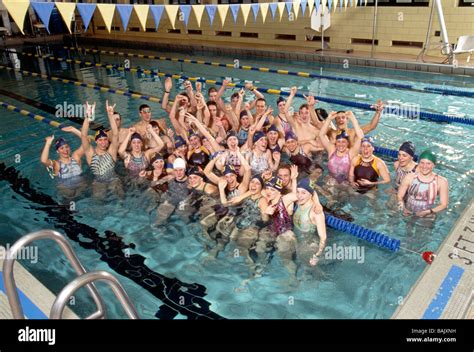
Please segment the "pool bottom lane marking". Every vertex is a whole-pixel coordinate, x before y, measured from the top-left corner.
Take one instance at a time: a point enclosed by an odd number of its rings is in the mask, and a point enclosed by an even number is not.
[[[74,218],[74,214],[66,207],[61,206],[50,196],[32,188],[28,179],[21,177],[19,171],[12,167],[6,167],[5,163],[0,163],[0,181],[5,181],[9,183],[12,190],[32,203],[31,209],[47,213],[46,221],[56,228],[62,230],[70,240],[77,242],[82,248],[94,250],[101,255],[100,259],[108,264],[111,269],[141,286],[163,302],[155,316],[161,319],[173,319],[179,314],[183,315],[190,319],[225,319],[210,310],[211,303],[202,298],[206,295],[206,287],[197,283],[187,284],[175,278],[169,278],[152,270],[144,264],[146,258],[139,254],[125,255],[123,249],[136,247],[133,243],[125,244],[120,236],[111,231],[105,231],[105,237],[101,236],[95,228],[79,222]],[[81,236],[89,241],[80,240]]]

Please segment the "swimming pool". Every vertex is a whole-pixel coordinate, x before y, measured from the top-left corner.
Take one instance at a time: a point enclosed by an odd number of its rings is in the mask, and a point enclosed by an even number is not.
[[[241,257],[235,257],[232,244],[215,260],[207,260],[200,239],[200,229],[197,223],[187,224],[174,217],[163,227],[155,227],[142,195],[131,193],[123,200],[112,199],[105,203],[97,203],[90,195],[76,202],[75,211],[57,210],[59,204],[54,185],[38,160],[45,138],[53,132],[53,128],[10,111],[2,110],[0,157],[1,163],[16,170],[21,174],[2,172],[1,191],[2,237],[0,244],[10,243],[26,233],[44,228],[53,228],[67,234],[82,233],[71,243],[87,270],[109,270],[118,276],[143,318],[320,318],[389,318],[403,299],[426,265],[419,256],[403,251],[392,253],[328,228],[328,246],[359,246],[364,248],[364,261],[346,260],[317,268],[316,272],[303,272],[299,287],[288,286],[286,270],[275,255],[263,277],[248,281],[248,269]],[[450,202],[448,210],[436,220],[433,230],[418,224],[410,224],[395,210],[387,206],[390,196],[383,187],[376,201],[368,201],[365,196],[350,197],[343,209],[352,213],[357,224],[379,231],[401,240],[403,246],[417,251],[436,250],[462,211],[473,197],[473,154],[468,152],[474,143],[471,126],[404,119],[391,115],[384,115],[378,128],[373,133],[377,145],[395,149],[408,138],[416,144],[418,153],[429,146],[444,163],[436,170],[450,181]],[[378,87],[230,69],[132,58],[130,65],[222,81],[222,77],[231,77],[236,81],[253,80],[257,85],[278,89],[295,85],[302,91],[354,101],[375,102],[377,98],[421,104],[421,110],[440,113],[457,109],[468,116],[474,116],[474,99]],[[106,98],[115,103],[127,126],[138,119],[138,107],[144,101],[20,75],[0,70],[2,89],[53,106],[64,103],[79,104],[87,100],[103,104]],[[162,85],[157,77],[92,68],[82,68],[48,60],[39,65],[38,61],[21,58],[23,69],[70,77],[89,82],[103,84],[161,96]],[[324,65],[323,73],[392,82],[422,84],[444,84],[470,90],[474,85],[474,78],[363,68],[342,69],[331,65]],[[45,242],[40,245],[39,264],[25,264],[46,286],[56,293],[74,276],[57,251]],[[320,66],[304,63],[265,62],[245,59],[243,64],[321,73]],[[52,117],[43,111],[2,93],[0,99],[44,116]],[[126,317],[112,298],[108,299],[109,317],[117,318]],[[81,316],[93,309],[81,295],[75,309]],[[356,115],[364,124],[370,120],[373,112],[354,109]],[[100,62],[123,63],[124,58],[100,55]],[[148,102],[155,118],[164,116],[158,103]],[[54,134],[65,136],[76,148],[80,141],[55,129]],[[104,109],[97,109],[97,121],[105,123],[106,117]],[[22,178],[28,179],[32,188],[18,187]],[[345,107],[321,104],[327,110],[339,110]],[[116,233],[123,241],[107,237],[108,231]],[[233,58],[208,58],[223,62],[232,62]],[[276,96],[266,96],[275,109]],[[385,159],[391,170],[394,160]],[[64,56],[65,52],[59,49],[55,56]],[[112,294],[99,288],[107,298]],[[169,56],[185,56],[165,52]],[[295,107],[303,100],[295,99]]]

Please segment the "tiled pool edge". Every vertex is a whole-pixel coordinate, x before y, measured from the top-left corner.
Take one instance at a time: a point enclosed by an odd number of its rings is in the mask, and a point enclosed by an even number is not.
[[[361,57],[354,57],[350,55],[344,56],[333,53],[326,53],[322,55],[319,53],[277,51],[268,49],[257,49],[209,46],[198,44],[193,45],[169,43],[148,43],[137,41],[133,42],[124,40],[115,40],[107,39],[106,43],[102,38],[96,37],[78,37],[77,42],[81,45],[115,46],[124,48],[150,50],[156,49],[175,52],[191,53],[195,51],[209,53],[219,55],[239,55],[243,57],[270,58],[310,62],[316,62],[342,65],[347,64],[357,66],[403,70],[409,71],[474,76],[474,67],[461,66],[457,67],[441,64],[399,60],[376,59]]]
[[[474,199],[470,203],[456,222],[447,238],[442,243],[432,264],[426,268],[392,317],[394,319],[460,319],[473,318],[474,290]]]

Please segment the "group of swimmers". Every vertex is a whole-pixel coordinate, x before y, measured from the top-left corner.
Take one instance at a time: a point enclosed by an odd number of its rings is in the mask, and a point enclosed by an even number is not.
[[[278,97],[276,113],[268,104],[263,95],[250,84],[231,95],[229,104],[223,100],[229,82],[225,81],[219,90],[213,87],[208,89],[206,99],[199,81],[194,88],[190,81],[184,82],[184,90],[170,101],[172,79],[166,78],[162,107],[170,119],[152,119],[151,109],[146,103],[139,107],[140,121],[128,128],[122,127],[122,116],[106,101],[106,108],[110,129],[98,129],[93,137],[89,135],[89,126],[95,111],[95,104],[88,106],[81,131],[69,126],[63,130],[74,134],[81,139],[81,146],[72,153],[69,143],[63,138],[47,137],[40,159],[63,192],[81,192],[84,188],[82,161],[84,155],[93,177],[92,187],[94,196],[102,197],[106,192],[123,193],[124,180],[116,170],[121,159],[128,180],[145,187],[156,199],[157,223],[162,224],[173,214],[184,217],[191,209],[202,225],[203,238],[216,256],[230,240],[234,242],[250,265],[263,262],[274,249],[291,273],[296,273],[295,255],[302,262],[316,265],[323,254],[327,239],[324,214],[342,193],[376,194],[378,185],[391,184],[390,171],[383,160],[375,156],[373,140],[366,135],[376,128],[384,109],[381,100],[372,106],[376,112],[369,124],[361,126],[352,111],[327,112],[316,107],[317,101],[310,95],[295,113],[292,106],[298,88],[292,87],[288,98]],[[433,217],[448,206],[448,181],[433,171],[436,164],[436,156],[429,150],[425,150],[415,163],[415,146],[409,140],[400,146],[396,163],[394,187],[402,214],[420,217]],[[48,159],[53,142],[58,160]],[[322,180],[324,166],[325,159],[328,176]],[[324,206],[320,203],[318,194],[327,199]]]

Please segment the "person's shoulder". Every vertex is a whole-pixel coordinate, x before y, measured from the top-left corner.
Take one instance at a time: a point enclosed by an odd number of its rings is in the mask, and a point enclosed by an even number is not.
[[[448,182],[447,178],[444,177],[438,174],[437,173],[438,180],[446,184],[448,184]]]

